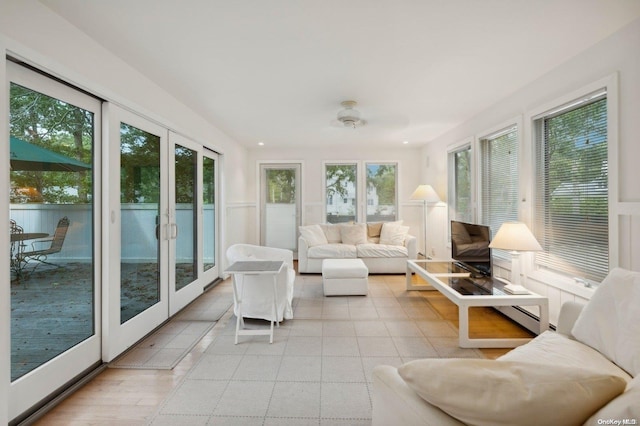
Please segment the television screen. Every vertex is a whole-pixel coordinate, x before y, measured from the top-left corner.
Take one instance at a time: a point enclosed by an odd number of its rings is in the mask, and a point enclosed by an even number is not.
[[[489,227],[484,225],[466,223],[451,220],[451,236],[452,258],[462,267],[469,270],[473,277],[486,276],[491,276],[491,249],[488,247],[491,240],[491,232]]]

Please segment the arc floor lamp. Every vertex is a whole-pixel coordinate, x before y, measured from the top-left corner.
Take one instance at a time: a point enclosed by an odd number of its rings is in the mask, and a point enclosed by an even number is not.
[[[412,200],[419,200],[423,201],[423,210],[424,248],[424,253],[418,253],[423,254],[426,259],[427,255],[427,203],[436,203],[441,201],[439,197],[431,185],[425,184],[420,184],[413,193],[410,198]]]

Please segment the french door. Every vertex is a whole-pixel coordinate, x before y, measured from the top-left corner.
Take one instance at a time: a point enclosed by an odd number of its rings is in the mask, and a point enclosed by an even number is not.
[[[265,246],[288,249],[297,253],[297,246],[298,228],[301,223],[300,207],[301,203],[301,187],[300,183],[301,163],[283,164],[260,164],[261,202],[260,214],[261,244]]]
[[[109,206],[105,214],[110,220],[104,238],[108,247],[110,267],[105,272],[105,280],[110,283],[108,290],[108,307],[109,337],[105,341],[103,356],[105,361],[110,361],[203,293],[205,285],[217,278],[219,272],[216,260],[216,219],[215,215],[216,155],[190,140],[159,125],[114,105],[106,107],[110,120],[110,144],[107,159],[110,176]]]
[[[216,259],[217,247],[217,224],[215,211],[217,190],[216,192],[217,154],[176,133],[169,132],[169,222],[168,230],[170,271],[169,314],[173,315],[201,294],[205,286],[217,278],[219,271]]]
[[[9,160],[9,173],[0,177],[0,182],[9,188],[10,204],[2,207],[9,210],[10,228],[10,267],[2,271],[2,288],[10,288],[11,324],[9,418],[15,419],[76,376],[98,364],[101,358],[101,301],[100,246],[101,166],[98,160],[101,146],[101,101],[12,62],[6,62],[10,96],[9,139]]]

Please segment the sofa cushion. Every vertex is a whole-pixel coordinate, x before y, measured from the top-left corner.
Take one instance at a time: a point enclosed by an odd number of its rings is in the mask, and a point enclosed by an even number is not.
[[[625,390],[626,383],[622,378],[592,370],[572,367],[536,364],[532,362],[501,362],[483,359],[423,359],[406,363],[398,369],[400,375],[422,398],[463,422],[472,425],[522,425],[581,424],[600,408]]]
[[[589,418],[585,425],[589,426],[602,425],[603,419],[640,419],[640,376],[638,376],[628,383],[624,393],[615,398]]]
[[[588,303],[580,314],[571,332],[576,339],[596,349],[629,373],[634,377],[640,373],[640,273],[630,271],[620,268],[614,268],[598,287]]]
[[[403,226],[399,224],[389,222],[383,224],[380,236],[380,244],[402,246],[407,235],[409,230],[409,226]]]
[[[563,367],[572,367],[579,366],[599,371],[604,373],[618,376],[629,382],[632,378],[623,370],[617,366],[596,350],[586,345],[555,332],[546,331],[527,344],[518,347],[497,359],[501,361],[510,361],[523,362],[534,361],[539,364],[552,365]]]
[[[342,243],[341,234],[341,225],[337,224],[321,224],[319,225],[324,232],[328,243]]]
[[[367,223],[367,234],[369,239],[374,238],[379,238],[383,224],[383,222],[369,222],[371,223]]]
[[[356,246],[358,258],[394,258],[401,257],[406,258],[408,255],[408,251],[406,247],[402,246],[367,243]]]
[[[357,258],[356,246],[352,245],[342,244],[323,244],[325,245],[320,245],[309,248],[307,252],[307,257],[310,258],[326,259],[327,258]]]
[[[324,232],[319,225],[315,224],[315,225],[304,226],[300,226],[299,229],[301,235],[306,241],[309,247],[313,247],[318,245],[327,244],[328,242]]]
[[[367,229],[366,224],[362,223],[358,223],[350,225],[341,225],[341,236],[343,244],[349,244],[354,245],[363,244],[367,243]]]

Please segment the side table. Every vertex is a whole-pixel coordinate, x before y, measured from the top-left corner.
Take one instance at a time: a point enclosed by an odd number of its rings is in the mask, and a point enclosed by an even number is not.
[[[270,343],[273,343],[273,338],[274,322],[279,326],[277,311],[277,277],[284,266],[284,261],[236,261],[224,271],[232,275],[234,302],[236,309],[237,316],[235,338],[235,344],[238,344],[238,335],[270,335]],[[242,312],[242,304],[245,287],[242,282],[246,275],[271,275],[273,286],[273,317],[271,321],[269,330],[245,330]]]

